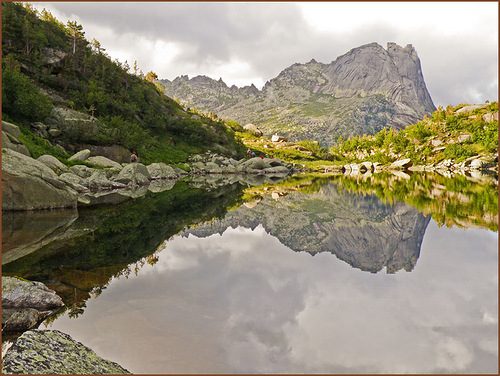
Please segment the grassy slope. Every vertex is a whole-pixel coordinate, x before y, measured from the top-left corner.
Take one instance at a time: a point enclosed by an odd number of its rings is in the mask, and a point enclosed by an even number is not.
[[[247,147],[255,151],[273,157],[280,158],[288,162],[301,164],[310,169],[319,171],[329,166],[368,160],[385,164],[401,158],[411,158],[415,164],[434,164],[446,159],[451,159],[456,162],[460,162],[471,156],[492,154],[496,153],[498,145],[498,121],[487,122],[482,118],[486,114],[492,114],[498,111],[498,103],[494,102],[468,113],[456,113],[463,105],[439,109],[430,116],[415,124],[409,126],[400,131],[385,129],[373,135],[368,135],[353,137],[346,140],[341,140],[333,147],[327,150],[314,141],[284,142],[274,143],[264,137],[257,137],[248,133],[240,132],[235,133]],[[459,136],[470,135],[470,139],[461,143],[457,142]]]

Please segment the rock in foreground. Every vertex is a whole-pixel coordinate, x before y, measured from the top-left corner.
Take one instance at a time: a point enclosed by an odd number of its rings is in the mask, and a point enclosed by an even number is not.
[[[20,332],[34,328],[42,321],[56,310],[65,305],[62,299],[54,292],[41,283],[22,280],[12,277],[2,277],[2,327],[4,332]]]
[[[10,374],[124,374],[131,373],[116,363],[100,358],[94,351],[80,343],[75,341],[68,335],[56,330],[33,330],[25,333],[18,338],[7,352],[3,360],[3,373]]]

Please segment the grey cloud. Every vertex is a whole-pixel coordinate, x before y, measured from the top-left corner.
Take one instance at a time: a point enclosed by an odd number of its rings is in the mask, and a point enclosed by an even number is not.
[[[330,62],[338,56],[359,45],[375,41],[383,45],[390,40],[402,44],[413,43],[419,54],[428,88],[436,104],[443,105],[496,99],[498,87],[497,39],[486,36],[474,35],[463,37],[436,35],[433,30],[407,31],[392,29],[384,25],[362,27],[340,33],[322,33],[315,30],[306,22],[297,4],[174,3],[47,3],[47,7],[57,10],[67,16],[77,15],[85,26],[111,28],[116,36],[130,35],[176,43],[182,47],[180,53],[174,59],[157,70],[162,78],[172,78],[186,72],[181,69],[188,65],[199,74],[207,73],[214,64],[221,64],[236,60],[248,63],[253,76],[266,81],[276,76],[283,69],[296,62],[306,62],[312,58],[324,62]],[[149,54],[155,52],[143,50],[142,46],[126,45],[126,39],[119,42],[111,37],[102,42],[110,47],[120,42],[120,49],[127,49],[133,53]],[[137,60],[148,61],[148,56],[137,56]]]

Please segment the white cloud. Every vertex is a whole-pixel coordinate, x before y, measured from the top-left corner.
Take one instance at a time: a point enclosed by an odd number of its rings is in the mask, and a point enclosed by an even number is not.
[[[445,3],[441,2],[367,3],[151,3],[61,3],[37,3],[39,8],[46,7],[62,20],[75,19],[83,24],[88,37],[98,39],[112,57],[131,62],[136,59],[143,71],[154,70],[162,78],[172,79],[181,74],[206,75],[215,79],[222,77],[227,84],[241,86],[254,83],[258,88],[292,63],[309,61],[312,57],[321,62],[329,62],[354,47],[375,41],[384,46],[391,41],[401,45],[414,44],[420,57],[427,85],[436,105],[443,105],[496,99],[498,87],[498,2],[469,2]]]

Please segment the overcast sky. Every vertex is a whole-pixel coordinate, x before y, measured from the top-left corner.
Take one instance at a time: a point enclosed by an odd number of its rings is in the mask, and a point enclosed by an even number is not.
[[[204,74],[216,79],[222,77],[227,84],[246,85],[254,83],[258,88],[291,64],[315,59],[326,64],[354,47],[375,41],[385,47],[387,42],[395,42],[401,45],[413,44],[420,57],[427,86],[436,105],[456,104],[463,102],[477,102],[496,99],[498,88],[498,2],[444,3],[176,3],[65,3],[35,3],[38,8],[47,8],[62,20],[72,19],[82,23],[88,39],[97,38],[112,57],[130,64],[136,59],[143,72],[153,70],[162,78],[172,79],[181,74],[195,75]]]

